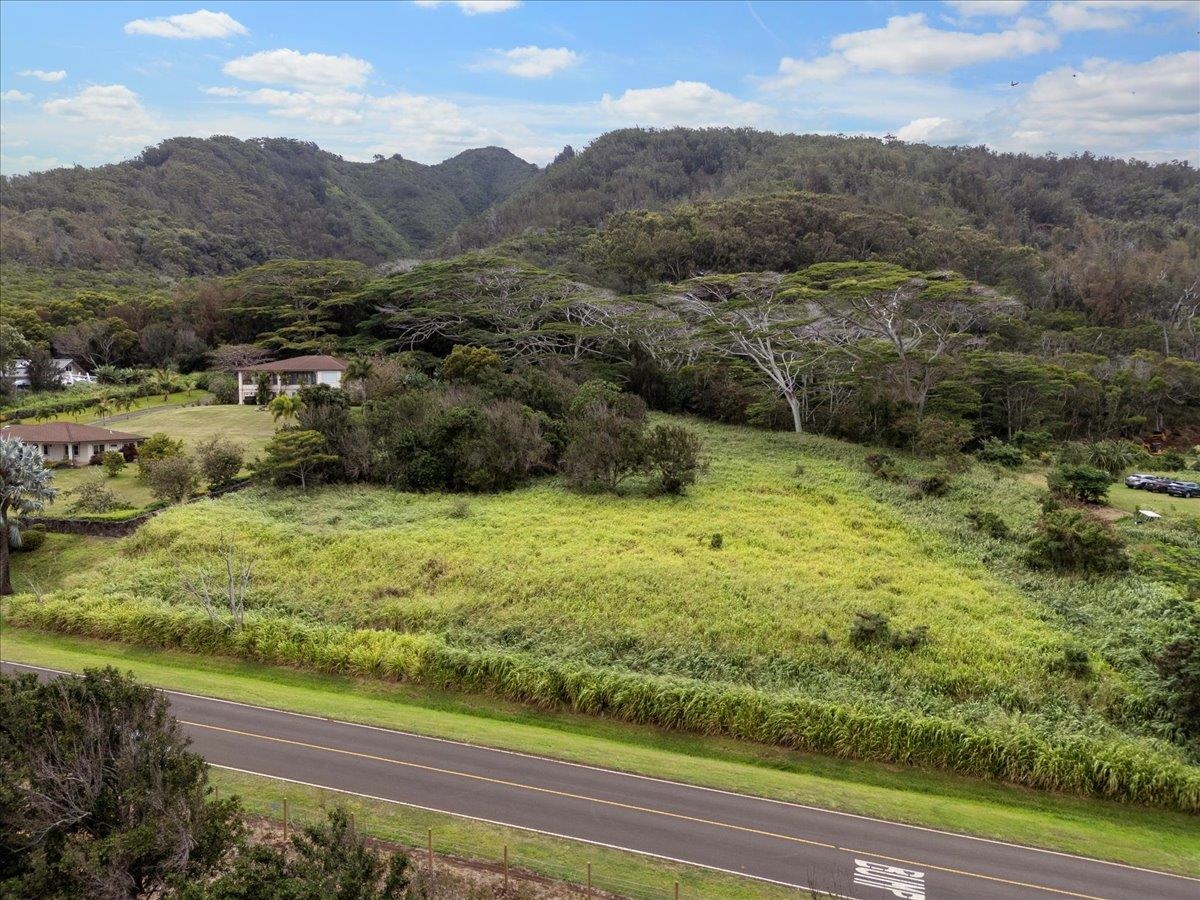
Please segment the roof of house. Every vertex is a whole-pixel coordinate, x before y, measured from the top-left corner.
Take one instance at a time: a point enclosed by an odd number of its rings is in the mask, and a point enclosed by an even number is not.
[[[89,442],[135,442],[145,440],[143,436],[90,425],[65,422],[29,425],[11,425],[0,428],[0,436],[13,437],[28,443],[58,443],[71,444]]]
[[[251,366],[242,367],[240,371],[261,372],[307,372],[330,371],[344,371],[347,366],[345,361],[326,355],[307,355],[284,360],[275,361]]]

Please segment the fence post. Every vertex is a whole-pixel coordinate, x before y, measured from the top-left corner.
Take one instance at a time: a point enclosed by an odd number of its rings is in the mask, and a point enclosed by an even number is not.
[[[427,831],[427,855],[429,875],[430,881],[432,882],[434,871],[432,829],[430,827]]]
[[[587,862],[587,890],[586,895],[589,900],[592,898],[592,862]]]
[[[674,900],[679,900],[680,896],[680,885],[678,881],[674,881]]]
[[[283,800],[283,837],[285,841],[288,839],[289,826],[288,817],[288,801],[285,797]]]
[[[504,896],[507,897],[509,892],[509,859],[508,846],[506,843],[503,848],[504,858],[504,866],[503,870],[504,874]]]

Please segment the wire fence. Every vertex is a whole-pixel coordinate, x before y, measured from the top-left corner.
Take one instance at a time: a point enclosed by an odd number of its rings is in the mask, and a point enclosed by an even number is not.
[[[262,835],[285,841],[306,826],[326,821],[328,810],[340,806],[350,812],[353,827],[368,840],[397,846],[409,855],[418,883],[419,896],[431,898],[491,897],[527,900],[567,896],[603,900],[622,898],[654,900],[692,900],[712,894],[694,881],[696,870],[680,864],[678,874],[669,862],[660,863],[666,870],[662,880],[643,878],[623,869],[654,868],[660,861],[647,859],[642,866],[623,867],[589,859],[589,846],[581,844],[573,855],[501,825],[482,836],[473,822],[448,820],[447,814],[382,810],[333,791],[317,796],[281,791],[275,801],[257,791],[253,797],[239,794],[247,811],[258,818]],[[595,855],[611,855],[614,851],[599,850]]]

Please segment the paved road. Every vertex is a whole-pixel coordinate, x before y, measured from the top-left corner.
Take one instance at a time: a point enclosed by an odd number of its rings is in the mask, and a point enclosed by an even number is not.
[[[169,691],[175,715],[183,722],[195,749],[215,765],[681,861],[798,888],[810,888],[864,900],[895,897],[905,899],[1051,897],[1199,900],[1200,880],[1045,851],[525,755]]]

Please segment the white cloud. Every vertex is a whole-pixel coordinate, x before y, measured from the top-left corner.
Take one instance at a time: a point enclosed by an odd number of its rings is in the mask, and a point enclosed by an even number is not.
[[[237,97],[243,93],[239,88],[227,86],[212,86],[200,88],[202,92],[213,96],[228,97]]]
[[[1190,12],[1194,18],[1200,11],[1200,5],[1191,0],[1057,0],[1049,5],[1045,14],[1060,31],[1103,30],[1117,30],[1134,26],[1143,14],[1153,12]]]
[[[67,77],[67,72],[64,70],[50,71],[37,69],[20,71],[18,74],[24,77],[31,77],[46,82],[57,82],[61,81]]]
[[[366,98],[361,94],[344,91],[314,92],[304,91],[290,91],[264,88],[239,95],[247,102],[267,107],[271,114],[292,119],[299,119],[318,124],[337,126],[359,123],[364,119],[358,108]]]
[[[259,52],[227,62],[222,69],[226,74],[242,80],[270,84],[344,88],[361,86],[374,68],[369,62],[347,55],[336,56],[318,53],[301,53],[290,48]]]
[[[543,48],[531,45],[503,51],[494,49],[489,58],[473,67],[480,70],[494,70],[519,77],[530,78],[546,77],[579,63],[580,55],[568,48]]]
[[[1042,22],[1021,18],[1006,30],[982,33],[941,29],[930,27],[923,12],[889,18],[885,27],[838,35],[829,43],[833,52],[807,60],[785,57],[780,62],[777,77],[766,81],[767,87],[788,88],[812,81],[833,82],[844,78],[851,70],[888,72],[896,76],[945,72],[971,65],[1031,54],[1056,48],[1060,40]]]
[[[23,92],[15,89],[11,89],[0,94],[0,100],[11,102],[17,102],[21,103],[28,102],[33,99],[33,95],[27,92]]]
[[[149,19],[135,19],[125,24],[124,29],[125,34],[147,35],[173,39],[223,38],[248,34],[248,28],[224,12],[212,12],[202,8],[196,12]]]
[[[945,4],[950,7],[962,18],[1014,16],[1018,15],[1028,6],[1028,0],[945,0]]]
[[[1125,154],[1165,143],[1178,150],[1178,156],[1195,155],[1200,124],[1200,52],[1193,51],[1160,56],[1142,63],[1092,59],[1077,70],[1063,66],[1039,76],[1019,103],[1012,140],[1032,149],[1079,150]]]
[[[93,85],[85,88],[73,97],[50,100],[41,105],[46,114],[90,120],[123,122],[127,125],[144,121],[144,112],[137,94],[124,85],[114,84],[110,85]]]
[[[897,131],[897,137],[903,141],[929,143],[943,143],[954,142],[967,136],[969,132],[964,123],[944,117],[925,117],[913,120]]]
[[[605,93],[600,104],[604,112],[622,121],[646,126],[657,125],[671,126],[680,125],[701,126],[751,124],[764,120],[772,111],[762,104],[741,100],[729,94],[716,90],[704,82],[676,81],[673,85],[655,88],[627,90],[617,99]]]
[[[943,72],[969,65],[1035,53],[1056,48],[1059,39],[1033,20],[1020,20],[1011,28],[1000,32],[980,33],[936,29],[928,26],[924,13],[891,17],[884,28],[838,35],[830,43],[852,65],[865,70],[880,70],[896,74],[910,74],[926,72]]]
[[[466,15],[487,14],[505,12],[516,8],[521,5],[519,0],[451,0],[449,1]],[[448,0],[414,0],[415,5],[425,8],[436,8],[445,4]]]

